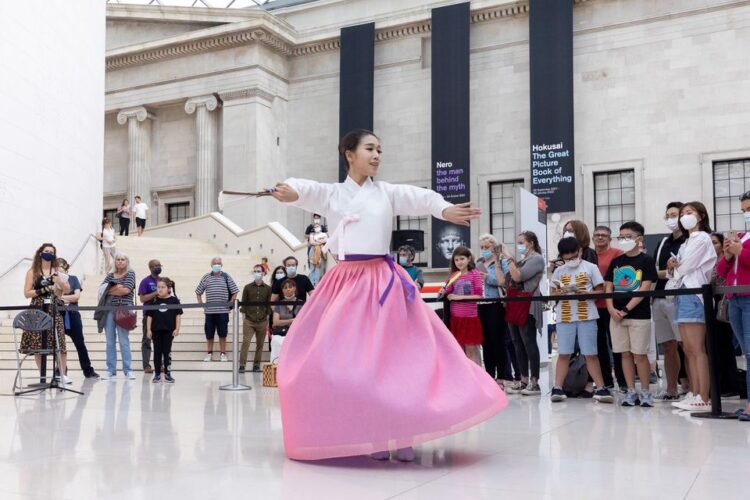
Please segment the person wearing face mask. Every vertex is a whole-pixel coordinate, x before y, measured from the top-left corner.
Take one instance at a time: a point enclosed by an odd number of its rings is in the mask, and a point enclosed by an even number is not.
[[[705,346],[706,330],[703,299],[701,295],[682,295],[675,297],[675,319],[678,325],[687,361],[687,368],[693,394],[688,394],[684,400],[672,405],[678,408],[693,412],[711,410],[709,395],[710,383],[708,359]],[[694,201],[684,204],[680,211],[679,228],[688,234],[688,238],[676,257],[671,257],[667,264],[669,277],[678,282],[681,288],[699,288],[709,283],[717,260],[717,256],[710,237],[711,230],[708,213],[703,203]]]
[[[653,328],[656,343],[662,346],[664,354],[664,369],[667,386],[665,390],[656,395],[655,400],[661,402],[671,402],[680,400],[678,381],[682,363],[679,345],[681,341],[680,332],[674,317],[674,300],[654,297],[652,303]],[[686,236],[679,225],[679,213],[684,203],[677,201],[667,204],[664,219],[664,223],[671,234],[665,236],[657,247],[654,255],[659,279],[657,280],[655,290],[664,290],[668,280],[667,271],[667,264],[672,255],[677,255],[686,240]]]
[[[558,356],[555,375],[555,380],[551,394],[551,402],[564,401],[567,397],[563,389],[563,384],[569,368],[570,359],[575,350],[576,339],[585,359],[587,370],[597,387],[593,394],[593,399],[605,403],[612,403],[614,399],[605,384],[598,357],[597,334],[598,311],[594,300],[577,301],[561,300],[556,304],[558,351]],[[597,265],[581,259],[581,248],[575,237],[562,238],[558,244],[558,252],[565,263],[554,271],[551,281],[551,295],[589,294],[603,291],[604,281]]]
[[[44,243],[35,252],[31,267],[26,274],[24,289],[24,296],[31,300],[31,306],[40,307],[46,312],[50,313],[52,301],[56,301],[64,294],[70,292],[70,286],[63,271],[57,267],[56,258],[56,247],[50,243]],[[65,384],[70,384],[71,380],[65,375],[67,371],[67,354],[65,338],[64,320],[61,312],[59,308],[53,318],[53,328],[45,332],[23,331],[19,349],[22,354],[42,349],[44,345],[42,335],[46,336],[46,348],[53,348],[57,341],[60,352],[61,366],[57,368],[62,375],[57,377]],[[34,353],[34,359],[38,368],[41,367],[41,355]]]
[[[623,298],[606,299],[608,309],[611,317],[610,328],[614,353],[621,353],[623,370],[628,392],[621,404],[627,407],[636,406],[653,407],[653,396],[649,390],[650,368],[648,353],[651,342],[651,308],[650,301],[641,297],[629,297],[627,292],[650,291],[651,283],[657,280],[656,266],[653,258],[642,252],[644,229],[638,222],[631,221],[620,225],[617,247],[625,253],[613,259],[605,277],[605,293],[625,293]],[[640,394],[636,391],[635,380],[636,369],[641,382]]]
[[[255,305],[251,306],[242,306],[240,312],[244,314],[243,325],[243,337],[240,358],[240,372],[245,372],[250,344],[255,336],[256,346],[252,371],[259,372],[263,347],[265,343],[266,332],[271,311],[270,305],[262,306]],[[271,287],[264,282],[265,273],[261,264],[253,266],[252,282],[246,285],[243,290],[241,302],[269,302],[271,298]]]
[[[717,266],[717,272],[726,279],[728,286],[750,286],[750,232],[730,232],[725,235],[724,246],[724,253]],[[747,368],[750,368],[750,292],[726,294],[729,301],[728,314],[734,333],[738,340],[747,363]],[[750,225],[750,191],[742,194],[740,198],[740,207],[746,226]],[[743,422],[750,422],[750,397],[747,398],[745,409],[738,412],[739,420]],[[750,370],[746,370],[746,387],[750,390]]]
[[[501,387],[512,384],[512,377],[508,377],[509,369],[509,361],[506,346],[507,326],[504,320],[505,309],[502,302],[478,303],[478,312],[484,336],[482,347],[484,366],[489,375],[495,379]],[[505,277],[509,270],[507,259],[503,252],[502,246],[492,234],[483,234],[479,240],[481,257],[477,261],[477,269],[482,277],[484,294],[484,298],[499,298],[504,296]]]
[[[521,326],[508,323],[508,327],[511,333],[522,377],[520,383],[514,383],[510,388],[506,387],[506,393],[520,393],[527,396],[541,395],[541,390],[538,383],[540,368],[540,355],[537,343],[536,337],[543,324],[543,306],[541,302],[536,301],[531,303],[526,323]],[[533,296],[541,295],[540,283],[545,271],[545,262],[536,234],[530,231],[525,231],[517,236],[517,259],[508,258],[509,270],[511,281],[509,286],[528,292],[532,292]]]
[[[296,284],[296,295],[298,299],[303,302],[307,300],[308,295],[312,293],[315,288],[308,276],[298,273],[298,260],[293,256],[288,256],[283,262],[287,278],[294,280]],[[282,294],[281,287],[281,282],[277,280],[275,284],[272,287],[272,302],[278,301]]]
[[[416,284],[418,289],[421,290],[425,282],[422,270],[413,264],[416,252],[413,246],[407,245],[402,245],[397,252],[399,265],[404,268],[409,275]]]
[[[205,319],[204,330],[207,341],[207,353],[203,361],[208,362],[212,361],[214,341],[215,336],[218,332],[220,347],[220,362],[227,362],[226,349],[226,338],[228,334],[229,313],[230,311],[229,304],[234,302],[239,292],[237,285],[230,275],[222,271],[222,261],[220,257],[214,257],[211,262],[211,271],[202,277],[195,291],[198,302],[203,304],[203,294],[205,293],[207,303],[223,303],[228,305],[213,306],[205,308]]]
[[[143,279],[139,284],[138,293],[139,301],[144,305],[151,305],[157,296],[157,288],[159,277],[162,271],[161,262],[157,259],[151,259],[148,263],[150,274]],[[147,320],[148,316],[144,313],[142,324],[142,329],[143,333],[141,350],[142,356],[143,372],[149,374],[154,372],[150,364],[152,350],[152,342],[147,333]],[[164,369],[166,373],[167,368],[165,365]]]
[[[97,374],[92,366],[86,345],[84,340],[83,327],[80,312],[72,310],[65,311],[63,315],[66,335],[70,337],[76,348],[80,366],[85,378],[90,379],[99,379],[99,375]],[[73,306],[77,305],[82,291],[82,287],[79,280],[76,276],[68,274],[68,282],[70,286],[70,291],[60,297],[65,304]],[[60,270],[67,274],[70,266],[66,260],[62,258],[58,258],[57,263]]]

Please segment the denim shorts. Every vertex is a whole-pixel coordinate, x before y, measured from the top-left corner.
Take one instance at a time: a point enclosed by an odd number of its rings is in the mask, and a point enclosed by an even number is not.
[[[704,305],[701,299],[696,295],[681,295],[679,296],[675,296],[675,312],[674,316],[676,323],[705,323]]]
[[[575,348],[576,336],[578,339],[579,347],[582,354],[588,356],[597,355],[597,338],[598,332],[596,320],[589,320],[566,323],[556,323],[556,329],[557,335],[558,353],[562,355],[568,355],[573,354]]]

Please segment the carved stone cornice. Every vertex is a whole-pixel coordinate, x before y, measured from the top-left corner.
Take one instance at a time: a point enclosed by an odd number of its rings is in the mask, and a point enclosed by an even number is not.
[[[125,125],[130,118],[135,118],[138,122],[142,122],[147,119],[154,119],[154,115],[149,112],[146,107],[140,106],[139,107],[129,108],[121,110],[117,115],[117,122],[121,125]]]
[[[262,25],[254,24],[243,29],[224,29],[214,34],[206,33],[199,38],[184,37],[171,41],[148,43],[139,48],[125,48],[113,51],[106,59],[106,69],[111,70],[220,49],[259,43],[284,56],[303,56],[340,49],[340,36],[326,36],[318,40],[295,43],[292,30],[274,32],[270,24]],[[472,11],[470,15],[470,23],[477,24],[522,15],[527,15],[529,11],[529,0],[519,1]],[[376,42],[422,35],[431,32],[431,19],[425,18],[418,21],[376,29],[375,34]],[[574,4],[586,3],[594,0],[574,0]]]
[[[224,92],[220,92],[219,95],[222,101],[225,102],[233,100],[251,98],[256,97],[266,101],[271,102],[274,100],[274,94],[258,87],[253,87],[244,89],[230,91]]]
[[[188,99],[185,104],[185,109],[186,113],[191,114],[195,112],[197,108],[201,106],[205,106],[208,111],[213,111],[218,108],[219,102],[215,95],[205,95]]]

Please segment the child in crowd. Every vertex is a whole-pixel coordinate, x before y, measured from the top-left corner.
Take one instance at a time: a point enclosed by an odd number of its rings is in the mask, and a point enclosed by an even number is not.
[[[648,357],[649,346],[651,342],[651,308],[650,301],[641,297],[626,297],[606,300],[611,319],[610,327],[614,352],[622,353],[622,364],[628,392],[621,405],[649,407],[653,407],[653,397],[649,389],[650,367]],[[658,279],[654,259],[642,251],[644,232],[643,226],[632,220],[621,225],[616,245],[625,253],[614,258],[605,276],[605,287],[606,293],[649,291],[652,283]],[[636,369],[641,383],[640,395],[635,389],[635,375]]]
[[[593,399],[605,403],[613,403],[613,398],[609,390],[605,387],[597,352],[597,326],[598,312],[594,300],[577,301],[563,300],[557,303],[556,310],[557,321],[556,326],[558,349],[559,354],[556,367],[555,380],[551,395],[551,402],[559,402],[566,399],[566,395],[562,388],[563,383],[568,372],[570,358],[575,350],[576,338],[578,341],[581,354],[585,356],[586,366],[597,387],[593,395]],[[597,265],[582,259],[582,249],[575,237],[565,237],[558,244],[558,251],[563,264],[555,269],[551,283],[551,295],[583,294],[603,291],[604,282]]]
[[[481,356],[479,349],[483,341],[483,335],[481,323],[478,316],[478,306],[476,302],[461,303],[461,301],[469,299],[481,299],[484,295],[482,276],[476,267],[472,253],[468,248],[461,246],[455,249],[452,255],[450,270],[452,277],[441,292],[441,296],[446,295],[451,302],[450,329],[469,359],[482,366]]]
[[[154,349],[154,375],[152,383],[161,383],[162,363],[164,364],[164,381],[168,383],[174,383],[174,379],[171,374],[170,359],[172,341],[179,333],[183,310],[179,308],[146,310],[147,322],[147,336],[153,341]],[[176,295],[174,282],[168,278],[162,277],[157,280],[157,295],[151,305],[179,305],[180,302]]]

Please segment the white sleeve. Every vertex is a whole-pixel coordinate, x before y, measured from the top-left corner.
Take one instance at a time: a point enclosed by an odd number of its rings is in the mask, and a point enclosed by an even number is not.
[[[290,205],[301,208],[310,212],[326,216],[329,210],[329,203],[333,192],[334,184],[327,184],[305,179],[290,178],[284,181],[284,182],[294,189],[299,196],[298,200],[290,203]]]
[[[716,254],[709,236],[704,233],[692,241],[690,245],[685,244],[680,248],[679,257],[679,265],[674,271],[674,276],[677,278],[683,277],[692,272],[702,268],[703,265],[715,258]]]
[[[445,200],[441,195],[431,190],[409,185],[398,184],[400,185],[385,183],[381,183],[384,186],[393,207],[394,215],[407,216],[421,216],[427,214],[442,220],[445,220],[442,214],[443,210],[453,205]]]

